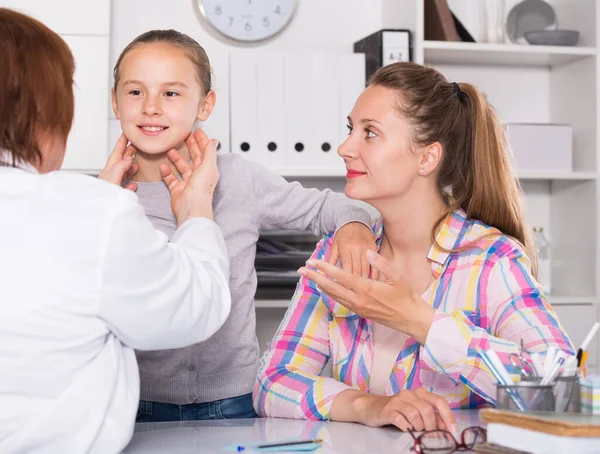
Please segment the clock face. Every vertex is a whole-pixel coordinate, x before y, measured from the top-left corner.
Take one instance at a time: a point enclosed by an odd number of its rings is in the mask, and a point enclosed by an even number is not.
[[[286,27],[293,16],[297,6],[297,0],[196,0],[201,14],[217,31],[229,38],[240,41],[258,41],[266,39],[278,33]]]

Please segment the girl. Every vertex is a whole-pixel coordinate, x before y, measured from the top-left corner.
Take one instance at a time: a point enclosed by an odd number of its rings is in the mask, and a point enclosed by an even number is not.
[[[258,369],[258,347],[255,331],[254,295],[256,290],[255,251],[260,229],[310,229],[319,235],[338,229],[332,259],[337,261],[338,251],[345,268],[359,274],[370,271],[363,253],[374,244],[368,213],[354,206],[344,196],[325,191],[304,188],[297,183],[290,183],[259,165],[245,160],[235,154],[221,154],[217,159],[221,177],[214,196],[215,221],[223,231],[231,265],[230,287],[232,295],[232,311],[224,326],[209,340],[187,348],[137,353],[141,378],[141,400],[138,421],[157,421],[216,418],[254,417],[251,393]],[[211,71],[207,54],[195,40],[174,30],[154,30],[140,35],[124,49],[114,68],[113,108],[124,134],[137,150],[136,159],[139,169],[131,178],[137,185],[138,197],[152,223],[171,238],[176,226],[168,190],[161,180],[159,165],[170,164],[164,153],[173,147],[187,160],[188,152],[185,140],[197,120],[206,121],[217,100],[211,88]],[[199,146],[204,146],[205,136]]]
[[[373,224],[379,255],[370,250],[369,261],[380,273],[383,281],[351,278],[345,272],[318,260],[330,257],[331,238],[327,236],[317,247],[308,265],[317,269],[300,268],[302,276],[291,306],[264,357],[253,395],[260,415],[359,422],[375,426],[393,424],[402,429],[428,430],[455,424],[448,408],[475,408],[495,403],[495,379],[478,356],[478,349],[494,349],[513,374],[509,354],[517,352],[521,339],[530,351],[544,352],[552,345],[572,354],[572,345],[535,279],[536,258],[528,228],[522,212],[519,187],[506,153],[502,128],[484,97],[473,85],[450,83],[434,69],[410,63],[397,63],[378,69],[348,117],[349,136],[338,150],[348,169],[347,196],[371,203],[383,217]],[[330,357],[334,379],[321,376],[322,367]]]

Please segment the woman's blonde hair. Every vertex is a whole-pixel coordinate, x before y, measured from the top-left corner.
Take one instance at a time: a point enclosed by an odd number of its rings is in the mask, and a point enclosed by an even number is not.
[[[437,189],[448,204],[447,212],[437,221],[432,234],[435,243],[435,232],[450,213],[458,209],[463,209],[468,218],[478,220],[517,240],[525,249],[531,261],[533,274],[537,276],[537,257],[531,230],[524,215],[521,198],[522,192],[507,151],[504,131],[492,108],[476,87],[467,83],[451,83],[439,72],[433,68],[402,61],[382,67],[371,76],[368,84],[385,87],[398,93],[398,112],[413,125],[413,134],[409,141],[418,146],[425,146],[438,142],[443,146],[443,154],[437,177]]]

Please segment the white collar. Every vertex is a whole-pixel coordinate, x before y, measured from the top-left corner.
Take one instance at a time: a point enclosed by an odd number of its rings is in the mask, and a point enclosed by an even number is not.
[[[0,149],[0,162],[4,163],[10,167],[15,167],[28,172],[38,174],[39,172],[33,165],[26,161],[21,159],[16,159],[11,153],[4,149]]]

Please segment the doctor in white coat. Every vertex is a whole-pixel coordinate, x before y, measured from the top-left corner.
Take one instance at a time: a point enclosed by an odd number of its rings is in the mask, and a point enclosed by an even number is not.
[[[184,347],[207,339],[223,324],[229,313],[228,262],[222,234],[212,219],[212,195],[218,180],[215,143],[200,134],[186,139],[195,161],[191,167],[173,151],[168,154],[173,163],[160,169],[170,190],[179,227],[171,242],[150,224],[134,193],[118,185],[132,168],[131,150],[126,149],[126,139],[120,141],[99,178],[57,171],[62,163],[73,116],[73,58],[65,42],[41,23],[11,10],[0,8],[0,187],[0,411],[0,453],[116,453],[122,450],[132,436],[139,395],[139,379],[134,350],[153,350]]]

